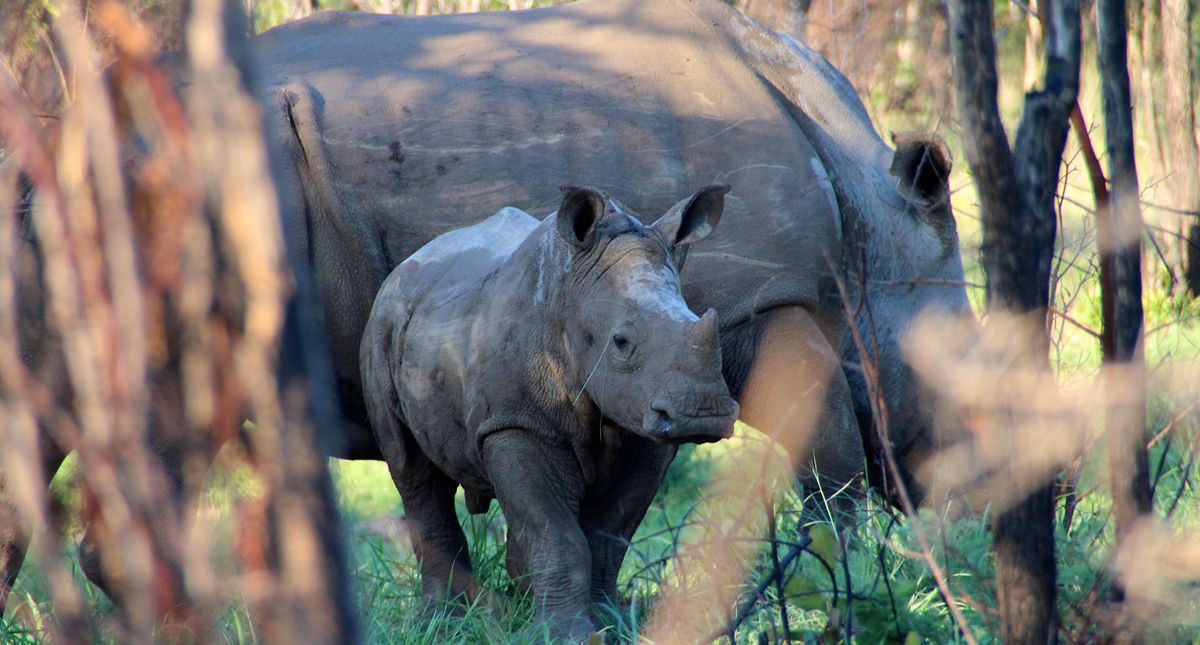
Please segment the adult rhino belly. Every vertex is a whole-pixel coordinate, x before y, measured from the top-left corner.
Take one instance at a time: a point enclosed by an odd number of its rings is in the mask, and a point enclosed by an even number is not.
[[[299,124],[319,134],[328,162],[325,169],[334,198],[361,226],[360,244],[382,249],[389,263],[398,263],[441,232],[481,220],[507,205],[541,215],[554,209],[562,184],[587,184],[606,190],[650,221],[681,197],[709,182],[731,183],[724,221],[714,235],[691,250],[683,275],[688,302],[697,310],[716,305],[726,327],[757,311],[782,304],[816,304],[821,276],[840,260],[840,225],[830,185],[808,139],[750,66],[740,58],[726,25],[734,16],[721,2],[688,3],[688,12],[669,0],[582,1],[547,10],[414,19],[359,14],[325,13],[272,30],[255,42],[265,75],[279,87],[301,85],[314,94],[314,124]],[[360,298],[371,299],[376,285],[362,285]]]

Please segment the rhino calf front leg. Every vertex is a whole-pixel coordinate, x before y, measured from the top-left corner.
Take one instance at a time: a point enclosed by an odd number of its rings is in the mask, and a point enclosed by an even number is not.
[[[591,602],[595,606],[618,603],[617,578],[630,541],[645,515],[677,451],[677,445],[660,444],[636,435],[628,434],[622,438],[613,471],[607,476],[609,481],[599,482],[600,491],[586,499],[580,513],[580,518],[590,549],[592,561]]]
[[[549,624],[552,637],[580,641],[596,629],[587,612],[592,571],[590,547],[578,520],[584,484],[576,459],[569,449],[561,449],[542,445],[523,430],[505,430],[489,436],[483,446],[484,461],[496,493],[496,497],[509,524],[508,544],[517,546],[526,580],[543,619]]]

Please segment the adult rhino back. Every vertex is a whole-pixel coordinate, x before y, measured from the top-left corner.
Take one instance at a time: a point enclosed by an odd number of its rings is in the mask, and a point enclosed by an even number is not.
[[[743,418],[770,431],[786,433],[812,423],[813,410],[825,408],[818,429],[792,443],[813,443],[817,466],[843,480],[862,468],[861,423],[870,407],[863,383],[853,397],[840,361],[857,362],[831,276],[865,257],[870,268],[846,282],[854,289],[870,280],[903,287],[870,292],[888,303],[879,337],[881,371],[891,380],[885,386],[895,442],[900,448],[929,433],[927,414],[918,407],[898,339],[929,299],[965,308],[957,249],[922,213],[943,208],[903,197],[888,169],[891,156],[845,79],[810,51],[768,32],[717,0],[584,0],[536,11],[415,18],[328,12],[271,30],[254,42],[267,84],[271,143],[289,151],[295,167],[281,169],[279,182],[295,249],[311,262],[320,283],[344,407],[351,421],[365,421],[356,348],[377,287],[393,266],[440,233],[482,220],[505,205],[542,213],[557,203],[557,185],[584,182],[625,196],[632,212],[661,213],[677,195],[709,182],[732,183],[723,227],[690,251],[683,279],[684,296],[697,311],[713,306],[720,313],[727,379],[742,403]],[[350,430],[340,453],[376,457],[369,433]]]
[[[727,24],[731,13],[715,2],[681,5],[663,2],[582,2],[546,10],[418,19],[331,12],[273,29],[256,40],[257,52],[272,83],[273,104],[283,96],[292,118],[277,120],[275,135],[285,142],[295,138],[322,194],[310,199],[344,212],[325,216],[352,219],[341,228],[379,248],[375,277],[440,232],[481,219],[508,204],[538,213],[555,207],[558,185],[582,180],[624,196],[633,212],[662,212],[677,196],[705,183],[731,182],[725,228],[690,252],[689,273],[728,276],[726,281],[686,284],[689,301],[702,308],[721,300],[726,325],[757,310],[788,302],[814,302],[829,253],[838,261],[840,227],[833,195],[807,137],[740,55]],[[781,271],[802,278],[776,281]]]

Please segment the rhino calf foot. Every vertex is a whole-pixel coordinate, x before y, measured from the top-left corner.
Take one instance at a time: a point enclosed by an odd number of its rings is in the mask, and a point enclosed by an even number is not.
[[[550,635],[553,640],[572,643],[592,643],[591,636],[598,634],[598,629],[589,618],[582,616],[574,616],[566,619],[550,620]],[[604,642],[601,635],[599,642]]]

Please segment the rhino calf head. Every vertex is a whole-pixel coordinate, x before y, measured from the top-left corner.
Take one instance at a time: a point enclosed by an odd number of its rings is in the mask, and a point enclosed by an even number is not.
[[[566,295],[578,305],[566,309],[564,320],[569,352],[578,354],[585,390],[606,418],[627,430],[663,443],[709,442],[728,437],[739,412],[722,376],[717,314],[711,308],[699,319],[687,306],[682,295],[678,273],[689,245],[707,237],[721,217],[726,186],[710,186],[675,205],[652,225],[644,226],[601,192],[588,188],[564,188],[564,198],[556,216],[556,228],[562,239],[577,249],[567,281],[579,293]]]

